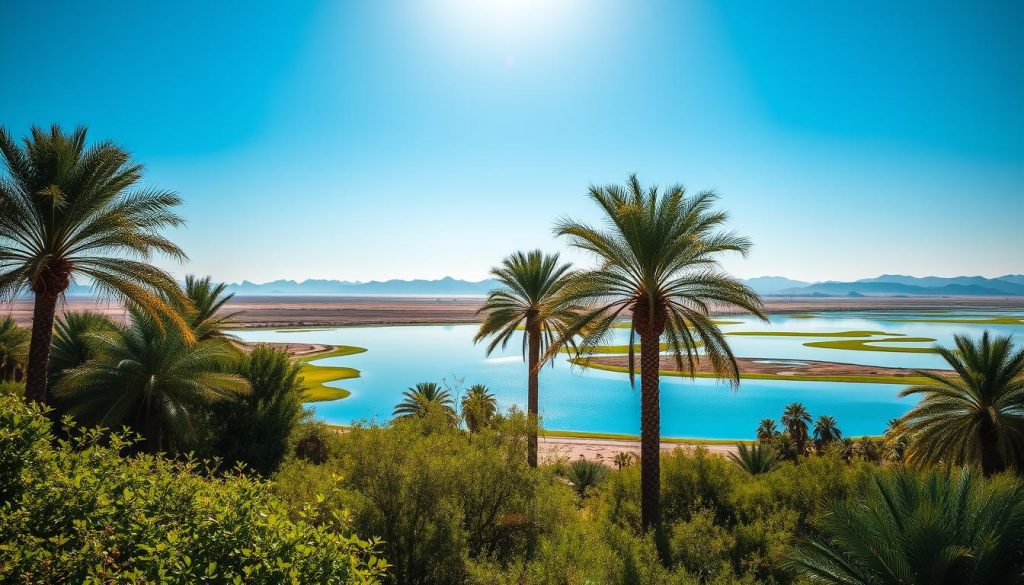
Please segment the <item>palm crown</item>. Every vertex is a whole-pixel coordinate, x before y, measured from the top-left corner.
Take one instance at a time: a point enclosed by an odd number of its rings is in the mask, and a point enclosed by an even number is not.
[[[441,388],[436,382],[420,382],[403,393],[404,399],[393,409],[393,416],[398,419],[425,415],[432,409],[440,409],[454,422],[456,418],[454,407],[454,401],[448,391]]]
[[[712,209],[718,197],[710,190],[687,196],[683,187],[676,185],[660,194],[656,186],[644,190],[634,174],[625,185],[591,186],[589,195],[606,214],[607,225],[602,230],[567,219],[557,223],[556,234],[568,237],[572,246],[594,253],[601,264],[597,269],[581,273],[574,283],[573,297],[596,302],[574,322],[569,334],[582,334],[581,351],[586,352],[600,344],[620,317],[632,311],[628,361],[631,380],[635,371],[634,355],[635,335],[649,331],[654,337],[663,336],[668,350],[682,370],[685,359],[692,373],[700,346],[716,371],[734,382],[738,382],[738,370],[731,350],[719,328],[710,317],[711,307],[738,308],[764,317],[761,300],[755,292],[719,269],[719,257],[726,252],[747,253],[751,245],[747,239],[721,229],[727,219],[726,213]]]
[[[63,373],[55,388],[57,394],[67,401],[71,412],[83,422],[115,428],[126,423],[145,436],[150,451],[162,450],[180,440],[189,438],[193,431],[193,414],[198,407],[248,392],[248,384],[236,375],[225,372],[238,356],[232,349],[215,341],[190,341],[182,332],[170,327],[158,325],[151,316],[132,306],[130,323],[127,327],[92,332],[85,335],[90,348],[96,357]]]
[[[539,249],[528,252],[516,252],[505,258],[499,266],[492,269],[492,274],[502,286],[490,292],[478,313],[483,315],[484,319],[475,338],[476,343],[491,338],[485,350],[489,354],[499,347],[506,347],[519,328],[528,329],[532,326],[538,328],[541,353],[564,335],[567,326],[578,313],[579,307],[564,294],[571,268],[570,264],[560,263],[558,254],[543,254]],[[527,357],[529,335],[524,335],[522,341],[523,356]]]
[[[568,329],[581,312],[581,308],[568,292],[572,274],[570,265],[559,261],[558,254],[545,255],[538,250],[527,252],[517,252],[507,257],[492,273],[502,286],[490,292],[479,312],[485,315],[474,342],[492,338],[486,349],[489,356],[499,345],[505,348],[519,328],[523,328],[522,345],[523,355],[528,364],[528,390],[527,411],[531,424],[528,440],[528,463],[535,468],[538,458],[539,372],[542,364],[554,358],[559,348],[576,343]]]
[[[46,364],[56,302],[76,276],[88,278],[98,292],[129,300],[148,313],[171,321],[184,332],[188,330],[183,320],[169,307],[160,293],[176,295],[177,287],[171,275],[145,261],[157,252],[178,260],[186,258],[181,249],[159,233],[162,229],[182,225],[182,219],[171,210],[180,203],[180,197],[168,191],[136,188],[143,175],[142,166],[133,162],[129,154],[111,143],[103,142],[87,147],[84,127],[66,135],[56,124],[48,132],[35,127],[20,147],[4,129],[0,129],[0,149],[9,175],[0,181],[0,297],[11,298],[27,288],[36,296],[26,395],[35,400],[45,400]]]
[[[185,280],[184,295],[191,304],[182,307],[182,312],[186,314],[197,339],[201,340],[214,339],[236,340],[236,338],[224,332],[230,321],[240,313],[220,314],[225,304],[233,298],[234,294],[225,294],[226,284],[222,283],[213,284],[210,277],[198,278],[192,275],[187,275]]]
[[[954,336],[955,348],[936,346],[935,350],[953,369],[953,375],[922,371],[917,373],[932,381],[928,384],[912,386],[902,391],[901,396],[924,394],[920,403],[905,416],[903,430],[911,439],[909,455],[913,460],[934,464],[942,462],[953,465],[980,464],[987,474],[1001,471],[1012,465],[1018,469],[1024,469],[1024,349],[1016,350],[1009,336],[991,337],[986,330],[977,341],[965,335]]]

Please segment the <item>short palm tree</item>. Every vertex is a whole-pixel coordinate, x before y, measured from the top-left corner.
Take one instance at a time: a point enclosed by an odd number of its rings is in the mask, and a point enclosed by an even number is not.
[[[131,308],[131,323],[123,328],[86,334],[87,343],[96,357],[75,368],[65,371],[55,387],[55,392],[73,415],[82,422],[112,428],[128,425],[145,439],[145,448],[152,452],[173,449],[194,434],[193,416],[196,411],[218,401],[233,399],[248,392],[248,385],[238,375],[224,373],[236,358],[236,354],[223,344],[211,341],[195,342],[178,329],[165,324],[161,325],[139,308]]]
[[[214,405],[212,411],[216,428],[216,451],[224,460],[224,466],[230,467],[239,462],[263,475],[270,475],[287,455],[289,440],[294,430],[307,416],[303,403],[304,389],[300,363],[291,359],[286,351],[266,346],[259,346],[240,357],[237,371],[248,384],[251,390],[236,401],[223,401]]]
[[[789,558],[788,567],[809,582],[845,584],[1019,583],[1024,572],[1024,486],[1020,479],[1007,477],[987,482],[968,469],[955,472],[933,469],[922,474],[906,467],[890,472],[876,471],[870,481],[848,500],[835,502],[822,520],[824,534],[805,543]]]
[[[496,398],[485,385],[478,384],[469,387],[466,394],[461,401],[462,416],[470,432],[474,433],[486,428],[497,411],[497,403]]]
[[[1016,350],[1010,336],[991,337],[986,330],[977,341],[965,335],[954,336],[955,348],[936,346],[935,350],[953,369],[953,375],[922,371],[918,375],[928,378],[931,383],[912,386],[902,391],[901,396],[924,395],[919,404],[904,417],[905,430],[911,438],[908,453],[912,460],[929,464],[943,463],[951,465],[980,465],[986,476],[1013,467],[1019,471],[1024,470],[1024,349]]]
[[[826,448],[829,444],[842,439],[842,433],[834,417],[827,415],[821,415],[815,422],[813,433],[816,447],[819,452]]]
[[[0,180],[0,298],[11,298],[27,288],[35,294],[32,330],[26,377],[26,399],[46,402],[48,361],[57,302],[76,277],[88,278],[96,291],[132,302],[150,314],[184,329],[184,321],[169,307],[163,294],[177,295],[177,286],[170,275],[147,261],[156,252],[178,260],[186,258],[181,249],[159,233],[162,229],[183,224],[181,218],[172,211],[181,202],[178,196],[168,191],[136,188],[143,175],[142,166],[134,162],[126,151],[106,141],[87,147],[84,127],[66,135],[56,124],[48,132],[34,127],[20,146],[5,129],[0,128],[0,150],[8,176]]]
[[[196,338],[200,340],[217,339],[235,340],[237,338],[224,333],[233,318],[238,316],[240,312],[221,314],[224,306],[234,297],[233,293],[225,295],[226,283],[212,283],[210,277],[198,278],[192,275],[187,275],[185,280],[184,295],[188,300],[189,304],[179,309],[185,314]]]
[[[569,464],[566,468],[565,472],[566,478],[578,497],[582,499],[586,497],[590,491],[602,483],[609,473],[609,468],[601,464],[584,459],[578,459]]]
[[[15,381],[20,381],[23,374],[28,354],[30,331],[17,325],[11,316],[0,319],[0,382]]]
[[[430,410],[435,409],[444,413],[454,424],[457,420],[454,405],[454,401],[448,391],[441,388],[437,383],[429,382],[420,382],[403,393],[404,399],[393,409],[393,416],[398,419],[417,417],[425,416]]]
[[[758,442],[749,445],[739,442],[736,453],[729,453],[729,458],[739,467],[751,475],[757,475],[771,471],[779,465],[781,459],[777,451],[768,444]]]
[[[48,365],[49,369],[48,377],[51,388],[59,379],[65,371],[80,366],[95,357],[87,338],[88,334],[114,330],[118,327],[107,317],[100,313],[85,311],[66,312],[56,320]]]
[[[772,441],[779,432],[777,426],[776,421],[772,419],[762,419],[756,432],[757,440],[760,442],[764,443]]]
[[[636,335],[640,337],[641,417],[641,520],[645,529],[660,524],[660,390],[659,375],[663,338],[666,349],[680,370],[695,372],[698,359],[709,361],[712,371],[738,385],[740,376],[735,358],[722,332],[711,318],[711,309],[741,309],[765,318],[761,301],[755,292],[719,269],[719,260],[726,252],[748,253],[750,241],[722,229],[728,214],[712,209],[717,197],[711,190],[688,196],[682,186],[674,186],[661,193],[656,186],[645,190],[634,175],[629,177],[625,185],[591,186],[588,194],[605,215],[605,227],[597,228],[567,219],[557,223],[556,233],[567,238],[572,246],[595,254],[600,266],[573,279],[573,297],[591,304],[565,333],[582,336],[581,350],[588,353],[610,335],[618,319],[629,314],[631,323],[627,362],[631,384],[634,380]]]
[[[571,272],[571,265],[559,262],[559,254],[544,254],[538,250],[527,252],[517,252],[504,259],[500,265],[492,269],[492,274],[502,286],[490,292],[479,312],[484,317],[474,341],[491,340],[486,349],[488,356],[498,347],[506,347],[519,328],[523,329],[523,356],[528,366],[528,390],[527,411],[531,424],[528,442],[528,462],[532,467],[537,467],[537,428],[539,413],[539,375],[542,364],[554,358],[560,348],[573,343],[572,337],[565,335],[567,325],[579,314],[579,308],[565,293]]]
[[[787,429],[795,444],[796,450],[798,454],[802,455],[806,453],[806,446],[809,435],[808,425],[813,420],[805,406],[800,403],[791,403],[785,407],[781,420],[783,424]]]

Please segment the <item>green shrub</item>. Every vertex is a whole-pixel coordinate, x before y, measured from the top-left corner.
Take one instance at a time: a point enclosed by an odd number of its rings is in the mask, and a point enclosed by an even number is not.
[[[340,491],[318,504],[324,513],[339,505],[351,510],[353,523],[360,533],[379,535],[397,583],[462,583],[467,577],[471,559],[493,562],[500,566],[527,557],[536,547],[540,534],[551,532],[556,525],[577,512],[569,488],[549,473],[528,468],[526,454],[526,422],[522,414],[504,418],[472,435],[449,425],[442,411],[378,426],[358,426],[340,435],[336,450],[322,466],[292,460],[275,477],[276,488],[294,510],[311,504],[308,498],[314,494],[307,486],[339,481]]]
[[[386,565],[374,555],[375,543],[301,519],[290,519],[282,502],[272,494],[266,483],[242,476],[211,477],[209,469],[190,460],[175,462],[151,454],[125,458],[118,453],[130,445],[123,436],[71,429],[72,440],[56,441],[49,432],[49,422],[39,410],[13,397],[0,398],[0,468],[5,501],[0,508],[0,578],[3,582],[50,583],[226,582],[231,583],[335,583],[376,582]]]
[[[236,399],[212,404],[210,421],[213,435],[212,453],[221,458],[228,469],[240,463],[262,475],[269,475],[277,469],[288,453],[290,437],[301,421],[307,416],[303,406],[303,387],[300,374],[301,364],[292,360],[286,352],[261,345],[239,359],[238,374],[250,385],[250,391]]]

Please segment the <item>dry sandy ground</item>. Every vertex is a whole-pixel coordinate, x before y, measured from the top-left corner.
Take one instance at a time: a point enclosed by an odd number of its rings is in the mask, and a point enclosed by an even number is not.
[[[640,449],[639,441],[602,439],[550,437],[540,437],[539,442],[539,451],[540,459],[544,462],[552,462],[560,460],[570,461],[582,458],[612,466],[615,456],[622,452],[627,452],[639,457]],[[705,446],[710,452],[723,455],[737,451],[735,445],[729,444],[711,444]],[[676,449],[694,449],[695,445],[665,442],[660,445],[663,452],[672,451]]]
[[[225,308],[226,312],[239,313],[235,319],[240,327],[297,327],[363,325],[477,323],[476,313],[482,300],[478,298],[426,297],[247,296],[234,298]],[[962,297],[906,298],[873,297],[851,298],[790,298],[768,297],[765,304],[769,313],[779,313],[855,310],[930,310],[968,308],[989,309],[1005,308],[1024,309],[1024,297]],[[117,319],[124,319],[124,309],[116,303],[77,298],[72,298],[63,303],[62,310],[90,310],[103,312]],[[0,315],[10,314],[22,325],[31,321],[32,303],[29,299],[0,305]]]

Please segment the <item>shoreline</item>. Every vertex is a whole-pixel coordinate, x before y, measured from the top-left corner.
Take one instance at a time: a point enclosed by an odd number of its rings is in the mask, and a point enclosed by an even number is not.
[[[432,296],[428,297],[244,296],[234,298],[222,308],[225,313],[240,313],[231,326],[238,329],[259,328],[327,328],[359,326],[453,325],[479,323],[477,312],[483,301],[482,297]],[[880,311],[989,310],[1024,310],[1024,297],[828,297],[822,298],[765,296],[765,311],[772,315],[848,311]],[[58,313],[87,310],[103,313],[116,320],[125,320],[125,312],[121,304],[113,301],[78,297],[70,297],[58,305]],[[11,315],[19,325],[30,325],[33,306],[32,299],[17,299],[3,304],[0,311]],[[714,316],[739,315],[736,311],[712,310]]]

